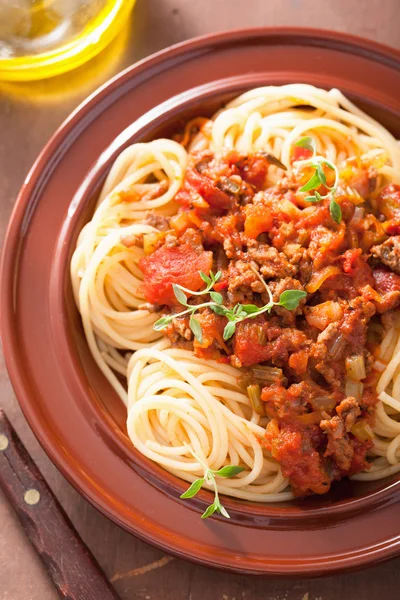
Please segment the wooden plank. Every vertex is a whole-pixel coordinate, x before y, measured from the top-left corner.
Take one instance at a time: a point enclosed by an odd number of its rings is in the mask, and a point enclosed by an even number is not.
[[[69,600],[78,600],[83,597],[88,600],[120,600],[113,588],[75,529],[38,469],[27,452],[3,411],[0,408],[0,486],[13,508],[20,521],[27,537],[39,556],[60,597]]]
[[[0,84],[0,235],[2,239],[16,195],[27,172],[38,152],[64,118],[92,91],[115,73],[144,56],[184,39],[209,32],[246,26],[275,25],[298,25],[331,28],[365,36],[400,48],[398,21],[398,0],[323,0],[204,0],[197,2],[186,0],[138,0],[132,21],[127,28],[128,45],[122,50],[124,34],[106,52],[76,72],[53,80],[26,85]],[[312,581],[263,580],[220,573],[199,567],[168,557],[118,528],[99,513],[73,490],[47,458],[30,431],[17,404],[6,374],[4,364],[0,361],[0,393],[1,403],[21,438],[77,529],[124,600],[338,600],[374,600],[381,597],[389,600],[397,598],[400,585],[400,559],[362,572]],[[0,494],[0,600],[55,600],[57,596],[7,502]]]

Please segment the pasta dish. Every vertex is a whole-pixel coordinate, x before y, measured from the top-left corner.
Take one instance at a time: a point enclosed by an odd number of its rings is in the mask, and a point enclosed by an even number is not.
[[[89,347],[97,364],[127,408],[127,433],[137,451],[191,485],[181,497],[190,499],[203,487],[214,492],[214,500],[202,517],[218,513],[229,517],[219,494],[259,502],[277,502],[311,494],[325,494],[343,476],[363,480],[380,479],[400,471],[400,289],[400,145],[389,132],[335,89],[329,91],[302,84],[256,88],[234,99],[211,118],[195,117],[174,138],[134,144],[122,151],[109,172],[92,219],[81,230],[71,264],[72,285]]]

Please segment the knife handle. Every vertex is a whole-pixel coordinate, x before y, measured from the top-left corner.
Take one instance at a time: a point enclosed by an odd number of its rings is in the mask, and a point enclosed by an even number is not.
[[[118,596],[93,556],[79,535],[20,440],[4,412],[0,408],[0,486],[17,514],[26,534],[42,561],[61,598],[69,600],[120,600]]]

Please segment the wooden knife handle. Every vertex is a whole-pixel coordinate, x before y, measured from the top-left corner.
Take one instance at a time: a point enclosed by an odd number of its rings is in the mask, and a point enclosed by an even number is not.
[[[93,556],[82,540],[18,437],[4,412],[0,409],[0,486],[16,512],[30,541],[39,555],[53,582],[61,598],[69,600],[118,600],[118,596]]]

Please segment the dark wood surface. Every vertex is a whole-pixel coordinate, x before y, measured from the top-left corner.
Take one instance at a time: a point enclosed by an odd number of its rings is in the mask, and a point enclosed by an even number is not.
[[[0,234],[2,239],[19,187],[38,152],[67,115],[92,91],[120,70],[153,52],[184,39],[210,32],[246,26],[275,25],[296,25],[322,27],[354,33],[400,48],[399,0],[138,0],[132,20],[116,42],[95,60],[71,74],[49,81],[26,85],[0,83]],[[398,599],[400,586],[400,559],[360,572],[316,580],[264,580],[226,574],[201,568],[167,556],[131,536],[103,517],[71,487],[52,464],[39,446],[22,415],[10,385],[2,360],[0,366],[0,404],[6,411],[23,442],[39,467],[76,528],[112,582],[123,600],[356,600]],[[0,492],[0,600],[55,600],[58,596],[8,502]]]
[[[61,598],[67,600],[79,600],[83,597],[87,600],[119,600],[118,596],[88,548],[83,542],[73,525],[25,448],[3,410],[0,409],[0,487],[16,513],[27,537],[36,551]]]

